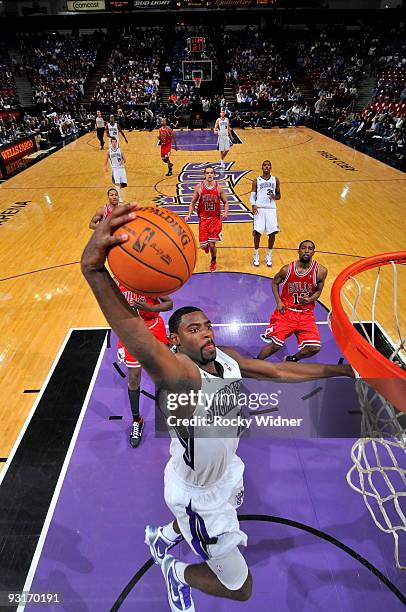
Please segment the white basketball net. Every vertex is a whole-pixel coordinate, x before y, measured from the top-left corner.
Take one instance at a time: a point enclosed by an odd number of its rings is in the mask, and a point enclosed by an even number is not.
[[[361,430],[361,438],[356,441],[351,450],[351,457],[353,464],[347,475],[347,481],[351,488],[362,494],[366,505],[377,527],[386,533],[392,534],[395,542],[395,562],[398,569],[406,570],[406,414],[398,411],[381,395],[372,388],[363,380],[359,378],[355,383],[362,413]],[[343,300],[350,306],[351,312],[349,316],[353,323],[358,323],[362,329],[366,339],[375,346],[376,303],[382,270],[379,266],[374,289],[371,313],[372,328],[369,334],[358,312],[363,287],[359,280],[353,276],[349,280],[355,285],[355,299],[351,299],[342,291]],[[402,335],[398,316],[397,297],[398,276],[396,262],[391,262],[393,273],[394,323],[397,339],[391,342],[393,350],[389,360],[404,363],[405,339]]]

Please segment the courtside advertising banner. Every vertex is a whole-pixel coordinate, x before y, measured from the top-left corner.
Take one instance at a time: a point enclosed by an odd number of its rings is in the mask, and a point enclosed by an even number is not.
[[[73,1],[68,1],[67,4],[68,11],[76,12],[83,11],[103,11],[106,9],[105,0],[75,0]]]

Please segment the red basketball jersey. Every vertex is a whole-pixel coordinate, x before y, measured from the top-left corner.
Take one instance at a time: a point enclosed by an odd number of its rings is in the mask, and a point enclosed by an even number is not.
[[[281,299],[287,308],[292,308],[296,310],[310,311],[314,309],[314,302],[307,304],[300,304],[300,298],[309,297],[317,290],[317,277],[318,265],[317,261],[313,261],[309,269],[299,273],[295,262],[290,263],[287,275],[282,284],[282,288],[280,294]]]
[[[119,282],[118,286],[130,306],[134,307],[135,301],[145,302],[147,305],[154,306],[160,303],[159,299],[141,295],[135,293],[120,283]],[[138,314],[142,317],[144,321],[148,322],[148,324],[155,319],[161,316],[159,312],[144,311],[146,310],[139,309],[137,310]]]
[[[103,216],[102,220],[103,220],[110,216],[110,215],[114,209],[113,205],[112,207],[109,203],[104,205],[104,209]]]
[[[160,128],[159,131],[159,139],[162,147],[163,146],[170,146],[172,142],[172,132],[173,131],[168,128]]]
[[[212,188],[207,188],[203,180],[201,188],[197,213],[199,217],[220,217],[221,213],[220,195],[217,180],[214,184]]]

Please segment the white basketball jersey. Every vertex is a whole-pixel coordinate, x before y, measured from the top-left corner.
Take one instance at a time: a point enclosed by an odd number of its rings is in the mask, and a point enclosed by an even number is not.
[[[256,203],[258,207],[276,209],[276,203],[274,199],[270,200],[269,195],[271,193],[276,193],[276,179],[273,175],[267,181],[261,177],[257,177],[257,188]]]
[[[107,123],[108,134],[110,138],[113,137],[117,138],[118,139],[119,132],[117,123],[113,124]]]
[[[226,117],[223,119],[219,118],[218,126],[219,132],[219,136],[229,135],[228,134],[229,121]]]
[[[199,368],[202,380],[201,395],[192,417],[200,417],[213,424],[199,425],[189,428],[190,436],[183,438],[177,430],[171,431],[173,438],[170,445],[171,465],[178,476],[184,481],[195,486],[208,486],[218,481],[232,462],[235,457],[241,431],[240,423],[236,424],[242,410],[238,404],[241,373],[237,362],[219,349],[216,349],[216,362],[223,367],[223,377],[212,375]],[[224,426],[215,424],[214,417],[221,417],[220,421]],[[224,425],[228,419],[233,419],[233,423],[228,426]]]
[[[118,168],[122,167],[122,154],[120,149],[118,146],[114,151],[110,145],[109,150],[109,157],[112,168]]]

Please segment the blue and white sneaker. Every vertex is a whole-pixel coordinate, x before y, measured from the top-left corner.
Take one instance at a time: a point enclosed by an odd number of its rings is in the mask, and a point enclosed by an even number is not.
[[[156,564],[161,564],[168,551],[174,546],[184,539],[181,535],[174,541],[167,539],[162,532],[162,527],[147,525],[145,531],[145,542],[149,547],[152,556]]]
[[[168,601],[172,612],[195,612],[194,604],[191,593],[191,587],[178,579],[175,566],[177,559],[170,555],[166,555],[162,562],[161,567],[167,587]]]

